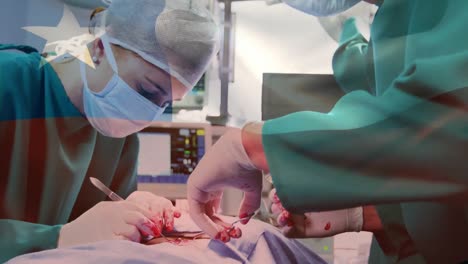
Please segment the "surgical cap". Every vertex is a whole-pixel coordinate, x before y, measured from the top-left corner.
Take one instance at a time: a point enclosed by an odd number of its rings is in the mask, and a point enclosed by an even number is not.
[[[211,60],[218,49],[219,34],[218,27],[209,11],[197,0],[113,0],[107,11],[103,13],[102,17],[96,26],[101,29],[105,28],[105,32],[110,42],[136,53],[148,62],[160,68],[178,80],[185,86],[190,89],[197,83],[207,68]]]

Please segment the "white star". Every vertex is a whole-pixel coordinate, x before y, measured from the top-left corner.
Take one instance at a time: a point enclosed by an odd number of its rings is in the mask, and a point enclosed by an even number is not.
[[[89,34],[87,27],[81,27],[73,13],[70,10],[65,4],[62,18],[57,26],[53,27],[30,26],[21,28],[32,33],[46,40],[47,41],[43,52],[52,53],[50,52],[56,53],[46,58],[46,61],[49,62],[56,59],[74,57],[82,61],[94,69],[94,64],[91,59],[87,45],[98,37]],[[46,63],[42,62],[40,66],[44,65]]]

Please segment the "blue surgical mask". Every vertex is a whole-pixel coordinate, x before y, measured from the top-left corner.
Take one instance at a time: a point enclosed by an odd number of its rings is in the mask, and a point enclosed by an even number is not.
[[[315,16],[325,16],[334,15],[342,12],[350,8],[360,2],[362,0],[281,0],[286,4],[294,8]]]
[[[107,39],[102,38],[106,57],[114,72],[112,77],[103,90],[97,93],[89,89],[86,76],[86,64],[81,63],[81,76],[84,84],[83,91],[83,99],[85,115],[92,126],[102,134],[106,136],[117,138],[122,138],[139,131],[148,126],[159,117],[162,115],[166,107],[161,107],[153,103],[141,95],[133,89],[123,80],[119,76],[116,62],[109,43]]]

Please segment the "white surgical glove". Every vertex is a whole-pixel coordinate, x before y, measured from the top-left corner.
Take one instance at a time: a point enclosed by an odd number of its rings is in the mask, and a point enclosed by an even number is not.
[[[273,215],[277,217],[277,222],[285,236],[292,238],[316,238],[327,237],[346,232],[359,232],[362,230],[363,220],[363,208],[359,207],[348,209],[319,212],[310,212],[302,214],[292,214],[285,209],[282,205],[276,194],[276,190],[274,188],[270,193],[270,199],[272,203],[271,210]]]
[[[244,195],[239,212],[239,217],[242,218],[255,211],[259,208],[261,200],[262,180],[262,174],[252,163],[250,159],[246,153],[242,144],[241,130],[233,128],[226,132],[203,158],[189,178],[188,185],[188,198],[190,214],[194,222],[205,232],[211,237],[226,242],[230,240],[231,235],[226,232],[226,227],[229,223],[220,223],[214,214],[219,205],[224,187],[231,187],[244,191]]]
[[[139,206],[132,202],[126,201],[111,201],[107,202],[100,202],[73,221],[63,226],[60,232],[58,242],[58,247],[63,247],[100,241],[105,240],[128,240],[140,243],[141,235],[148,235],[155,236],[153,231],[157,227],[149,220],[152,216],[151,212]]]
[[[175,209],[171,201],[163,197],[154,194],[149,192],[139,191],[135,191],[125,200],[132,202],[145,209],[151,214],[149,218],[151,220],[156,224],[156,230],[153,230],[156,237],[160,237],[160,232],[165,231],[169,232],[173,231],[174,227],[174,217],[178,218],[181,214],[179,210]]]

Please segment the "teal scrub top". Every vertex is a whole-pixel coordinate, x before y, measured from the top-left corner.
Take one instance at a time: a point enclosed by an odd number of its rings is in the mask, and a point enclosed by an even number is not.
[[[31,252],[55,248],[60,230],[62,225],[74,219],[99,202],[105,200],[105,195],[90,184],[88,177],[96,177],[124,198],[136,189],[136,162],[138,150],[138,140],[136,134],[122,139],[109,138],[98,133],[74,106],[69,99],[60,80],[51,66],[44,61],[34,48],[22,46],[0,45],[0,50],[9,49],[21,50],[27,53],[6,51],[0,51],[0,143],[2,150],[0,165],[0,262],[4,262],[16,256]]]
[[[335,55],[334,68],[338,81],[349,93],[340,99],[330,113],[301,112],[265,122],[263,133],[263,142],[274,183],[280,198],[286,208],[295,213],[328,210],[375,204],[384,226],[385,235],[392,241],[395,254],[379,263],[408,262],[408,255],[422,255],[416,261],[435,263],[455,263],[468,258],[468,165],[465,154],[468,144],[468,117],[466,113],[468,96],[468,41],[467,26],[468,0],[440,0],[436,1],[418,0],[385,0],[378,10],[371,29],[372,38],[369,45],[361,45],[360,49],[344,55]],[[350,42],[343,39],[338,53],[357,46],[349,45],[357,38],[349,38]],[[405,250],[410,243],[414,246],[414,254]],[[356,63],[350,75],[343,75]],[[352,61],[342,62],[346,56]]]
[[[350,18],[344,23],[339,46],[333,57],[333,68],[335,78],[345,92],[349,92],[363,90],[375,95],[375,78],[373,66],[372,42],[367,41],[358,30],[355,18]],[[369,259],[369,263],[409,263],[413,264],[420,263],[424,263],[422,256],[415,250],[413,242],[405,227],[400,204],[390,204],[379,207],[380,217],[385,220],[385,231],[374,234],[371,246],[371,253]]]

